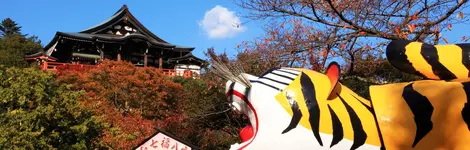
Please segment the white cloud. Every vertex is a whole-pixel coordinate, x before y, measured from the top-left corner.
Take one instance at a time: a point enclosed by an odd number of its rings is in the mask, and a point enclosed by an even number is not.
[[[239,17],[236,16],[234,11],[230,11],[226,8],[223,7],[219,5],[216,5],[215,7],[205,13],[203,20],[199,21],[199,25],[211,39],[220,39],[232,37],[236,36],[237,34],[246,30],[246,27],[240,25],[240,21]]]

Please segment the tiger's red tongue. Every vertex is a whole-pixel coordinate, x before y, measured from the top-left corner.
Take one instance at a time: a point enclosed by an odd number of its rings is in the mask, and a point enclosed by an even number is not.
[[[245,126],[240,132],[240,136],[243,143],[244,142],[252,138],[254,134],[253,129],[254,128],[250,125]]]

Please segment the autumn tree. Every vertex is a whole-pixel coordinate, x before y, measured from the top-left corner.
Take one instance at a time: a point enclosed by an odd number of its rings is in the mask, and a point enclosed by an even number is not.
[[[57,84],[53,74],[38,69],[30,68],[21,69],[15,68],[6,68],[0,65],[0,133],[0,149],[91,149],[97,146],[96,140],[102,135],[102,130],[105,126],[99,117],[93,115],[91,111],[81,105],[78,99],[84,96],[82,91],[72,91],[70,86]]]
[[[234,0],[239,6],[250,11],[243,16],[249,19],[267,19],[271,21],[266,26],[266,36],[249,43],[242,44],[242,49],[252,50],[258,48],[271,50],[274,58],[291,63],[288,64],[307,67],[320,71],[328,60],[337,56],[351,65],[350,69],[345,71],[352,72],[356,61],[368,55],[379,56],[383,54],[383,48],[390,40],[405,39],[435,44],[440,41],[447,41],[442,32],[452,30],[452,24],[465,22],[469,20],[464,18],[466,14],[463,9],[468,6],[467,0],[423,0],[400,1],[396,0],[389,1],[375,0],[368,1],[358,0],[340,1],[330,0],[321,1],[307,0]]]
[[[169,125],[181,120],[182,114],[180,107],[184,99],[180,99],[182,85],[173,82],[156,69],[148,67],[136,67],[129,62],[119,61],[110,61],[106,60],[97,67],[87,70],[59,69],[58,76],[59,83],[64,83],[73,84],[72,88],[76,90],[82,90],[86,92],[87,98],[82,100],[85,106],[93,110],[96,115],[103,116],[105,122],[110,123],[110,128],[106,130],[101,140],[104,146],[115,149],[134,147],[141,142],[156,132],[155,128],[165,129]]]

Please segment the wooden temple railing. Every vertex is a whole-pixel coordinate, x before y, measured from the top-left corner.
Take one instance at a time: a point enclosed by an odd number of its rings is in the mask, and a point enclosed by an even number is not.
[[[80,70],[85,70],[92,69],[97,67],[97,65],[77,64],[66,63],[54,62],[43,62],[40,67],[42,68],[40,69],[51,71],[55,71],[63,69]],[[198,76],[197,74],[193,74],[191,71],[187,70],[183,71],[184,72],[179,71],[179,72],[174,69],[164,69],[156,68],[154,69],[158,69],[162,71],[164,75],[173,76],[181,76],[185,78],[193,77],[194,78],[198,78]]]

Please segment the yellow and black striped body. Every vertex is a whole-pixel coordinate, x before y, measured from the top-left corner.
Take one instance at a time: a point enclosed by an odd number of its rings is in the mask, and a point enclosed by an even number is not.
[[[252,139],[238,149],[261,149],[265,147],[289,149],[386,149],[390,150],[413,149],[425,150],[434,149],[470,149],[470,80],[469,76],[470,58],[470,44],[440,45],[436,46],[407,41],[392,41],[387,48],[387,56],[392,65],[404,72],[417,74],[432,80],[423,80],[410,82],[371,86],[370,91],[371,100],[364,99],[339,82],[340,68],[337,63],[330,63],[325,74],[311,70],[298,68],[273,68],[258,77],[250,76],[249,80],[251,87],[245,86],[228,86],[227,91],[235,90],[242,91],[234,94],[250,104],[238,110],[252,110],[250,122],[255,124],[255,133]],[[282,144],[278,141],[296,143],[293,148]]]
[[[373,108],[377,118],[384,144],[387,149],[421,149],[425,150],[432,149],[453,149],[457,150],[464,149],[470,149],[470,105],[468,100],[470,97],[470,82],[466,81],[454,81],[450,82],[441,80],[425,80],[406,83],[402,83],[374,86],[370,86],[370,91]]]
[[[430,79],[442,80],[461,79],[467,79],[470,75],[470,43],[439,45],[432,45],[419,42],[415,42],[404,40],[394,40],[388,45],[386,53],[387,58],[392,65],[403,72],[414,74]]]
[[[276,96],[276,99],[282,106],[292,117],[292,121],[282,133],[287,133],[295,128],[299,125],[312,131],[317,142],[324,147],[339,149],[356,149],[361,147],[368,149],[365,145],[381,147],[381,138],[372,107],[371,102],[361,97],[340,83],[338,83],[332,92],[333,97],[328,95],[330,87],[328,78],[321,74],[310,70],[302,69],[297,69],[302,71],[301,75],[295,79],[292,83]],[[329,143],[324,142],[326,139],[321,137],[319,133],[332,135],[332,139],[328,139]],[[347,141],[352,141],[352,145],[344,144],[339,143]]]
[[[470,149],[470,108],[468,101],[470,94],[470,82],[462,81],[427,80],[404,83],[371,86],[370,90],[371,100],[364,99],[340,83],[337,83],[333,91],[328,95],[330,86],[328,78],[319,73],[304,69],[297,69],[302,73],[275,97],[278,102],[292,117],[291,121],[282,133],[287,133],[301,126],[311,131],[312,135],[320,146],[337,149],[368,149],[367,145],[374,146],[384,149]],[[319,134],[331,134],[333,138],[326,141],[332,141],[325,144],[325,138]],[[339,143],[347,140],[354,142],[346,148],[343,144],[338,147]]]

